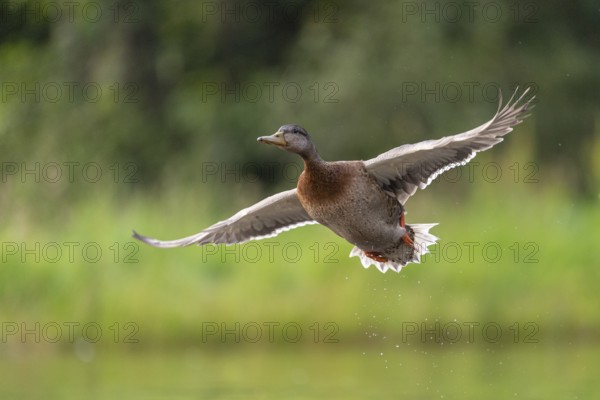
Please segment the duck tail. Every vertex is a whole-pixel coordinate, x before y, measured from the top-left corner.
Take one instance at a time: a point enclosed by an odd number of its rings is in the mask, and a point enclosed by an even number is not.
[[[437,225],[437,223],[430,224],[412,224],[407,226],[413,230],[414,234],[414,253],[412,262],[420,263],[420,257],[425,254],[430,253],[428,247],[436,243],[439,238],[429,233],[429,230]]]
[[[379,260],[377,256],[374,257],[372,253],[370,254],[355,246],[350,253],[350,257],[358,257],[365,268],[367,268],[371,265],[375,265],[377,269],[384,273],[391,269],[396,272],[400,272],[400,270],[410,262],[416,263],[420,263],[420,259],[422,255],[429,253],[428,247],[436,243],[439,238],[429,233],[429,230],[438,224],[434,223],[432,224],[418,224],[406,225],[407,230],[411,239],[413,240],[414,245],[411,249],[408,245],[402,243],[398,249],[397,257],[393,260],[383,259]]]

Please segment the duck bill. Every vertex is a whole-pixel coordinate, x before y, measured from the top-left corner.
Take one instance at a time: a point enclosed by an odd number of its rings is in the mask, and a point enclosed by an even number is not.
[[[257,141],[263,143],[278,146],[286,146],[287,144],[283,137],[284,136],[280,132],[276,132],[276,133],[270,136],[262,136],[257,139]]]

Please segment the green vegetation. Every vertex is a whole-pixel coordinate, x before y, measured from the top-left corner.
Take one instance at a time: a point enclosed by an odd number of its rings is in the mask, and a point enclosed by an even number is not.
[[[178,394],[182,397],[341,398],[404,395],[413,398],[508,398],[596,398],[600,325],[598,222],[600,185],[600,27],[597,1],[485,1],[468,10],[470,2],[404,1],[281,1],[255,21],[249,8],[263,2],[214,1],[102,0],[86,2],[88,13],[100,7],[103,16],[93,21],[78,1],[71,20],[67,2],[31,0],[0,3],[0,366],[0,397],[111,398],[118,392],[129,398]],[[256,143],[256,137],[271,133],[284,123],[297,123],[308,129],[324,159],[367,159],[396,146],[469,130],[488,120],[496,110],[498,89],[509,95],[517,85],[531,87],[537,96],[532,115],[492,151],[481,154],[465,167],[448,172],[407,202],[407,223],[441,223],[432,231],[442,239],[420,265],[411,264],[398,274],[363,269],[358,259],[348,257],[352,246],[321,226],[307,226],[272,238],[236,246],[158,250],[132,240],[131,230],[166,240],[194,233],[275,192],[293,187],[301,163],[291,155]],[[303,332],[298,343],[280,333],[288,322]],[[248,337],[258,325],[263,335],[255,342]],[[452,7],[461,7],[461,18],[455,20]],[[50,18],[59,6],[63,17]],[[500,7],[501,15],[484,14]],[[269,325],[278,339],[269,340]]]
[[[538,183],[514,182],[514,176],[506,175],[497,182],[488,182],[474,175],[474,182],[467,182],[468,167],[463,167],[463,182],[453,182],[457,175],[444,177],[410,200],[408,222],[441,222],[434,232],[443,239],[421,265],[410,265],[397,274],[382,274],[374,269],[364,271],[357,258],[348,258],[351,246],[320,225],[305,227],[272,238],[244,245],[160,250],[141,245],[127,237],[132,229],[166,238],[193,233],[263,196],[253,191],[238,199],[229,197],[229,193],[239,193],[252,184],[230,184],[209,195],[202,185],[187,189],[167,187],[155,193],[134,192],[125,199],[92,184],[89,189],[94,202],[86,198],[70,204],[67,218],[59,212],[43,224],[24,210],[10,217],[6,226],[20,228],[2,230],[2,241],[10,252],[4,254],[0,294],[5,321],[96,321],[105,326],[132,321],[139,325],[141,344],[180,345],[197,341],[204,322],[237,322],[294,321],[308,327],[312,322],[335,322],[348,342],[372,342],[371,333],[393,332],[404,321],[494,321],[508,326],[515,322],[536,322],[545,340],[559,340],[583,333],[597,341],[600,325],[596,316],[600,300],[595,294],[599,270],[592,268],[598,255],[594,248],[595,221],[600,220],[598,207],[581,202],[576,206],[559,185],[550,185],[541,177]],[[462,184],[470,189],[464,195],[451,191]],[[71,262],[66,243],[76,243]],[[58,259],[52,243],[63,251]],[[37,242],[42,249],[28,253]],[[96,246],[103,251],[96,258]],[[499,160],[498,166],[511,165]],[[491,163],[484,156],[481,163]]]

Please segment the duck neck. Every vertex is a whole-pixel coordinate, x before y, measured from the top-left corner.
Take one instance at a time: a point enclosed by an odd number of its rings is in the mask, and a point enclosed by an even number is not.
[[[304,159],[305,169],[309,170],[313,170],[321,168],[325,165],[325,161],[319,155],[314,146],[306,152],[299,155]]]

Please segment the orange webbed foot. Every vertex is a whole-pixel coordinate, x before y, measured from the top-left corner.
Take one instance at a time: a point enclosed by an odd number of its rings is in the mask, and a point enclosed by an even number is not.
[[[406,232],[401,238],[404,243],[411,247],[414,247],[414,242],[410,237],[408,234],[408,232]]]
[[[408,231],[406,231],[402,238],[401,238],[404,243],[411,247],[414,247],[414,243],[413,241],[408,234]],[[400,226],[404,228],[405,226],[405,216],[403,211],[400,218]]]

